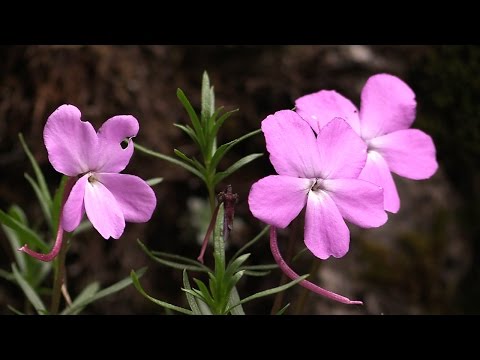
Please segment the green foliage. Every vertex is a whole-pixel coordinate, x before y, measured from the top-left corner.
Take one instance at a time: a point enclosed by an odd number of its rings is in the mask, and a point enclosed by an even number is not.
[[[242,300],[239,296],[236,285],[244,275],[259,276],[267,275],[271,269],[277,268],[277,264],[253,265],[244,265],[250,256],[250,253],[242,253],[248,248],[254,244],[266,234],[269,227],[265,227],[255,238],[250,241],[231,258],[227,265],[225,258],[225,240],[224,225],[225,217],[223,204],[220,204],[215,225],[213,239],[214,248],[213,253],[215,266],[213,270],[197,261],[178,255],[161,252],[151,251],[142,243],[137,241],[147,255],[155,261],[171,268],[183,270],[183,287],[190,309],[188,310],[152,297],[146,293],[135,278],[135,274],[132,271],[132,277],[134,284],[142,295],[151,301],[167,309],[176,311],[185,314],[212,314],[223,315],[227,314],[238,315],[244,315],[245,313],[241,305],[249,301],[278,293],[287,289],[306,278],[305,276],[281,286],[261,291]],[[192,288],[188,279],[187,270],[208,274],[208,283],[198,278],[193,279],[197,288]]]
[[[201,110],[199,116],[195,111],[193,107],[185,94],[181,89],[177,89],[177,97],[185,109],[192,125],[173,124],[186,133],[198,147],[201,157],[201,162],[193,156],[189,156],[178,149],[174,149],[174,153],[177,158],[150,150],[141,145],[135,144],[136,148],[144,153],[161,159],[182,167],[201,179],[205,184],[208,191],[211,210],[213,210],[215,201],[214,196],[215,192],[215,188],[219,183],[242,167],[263,155],[260,153],[247,155],[236,162],[225,170],[218,172],[218,166],[220,162],[228,152],[236,145],[244,140],[261,132],[261,129],[256,130],[222,145],[217,148],[217,136],[218,132],[224,123],[236,110],[222,113],[223,107],[215,109],[215,98],[213,86],[210,86],[208,74],[204,71],[202,82]]]

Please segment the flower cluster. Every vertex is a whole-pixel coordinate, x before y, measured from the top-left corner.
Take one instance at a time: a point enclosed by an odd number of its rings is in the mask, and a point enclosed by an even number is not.
[[[263,154],[249,154],[223,171],[218,171],[218,163],[229,149],[239,142],[261,131],[257,130],[217,147],[217,132],[233,111],[221,114],[221,108],[215,110],[213,89],[205,72],[202,83],[202,111],[197,115],[184,93],[179,89],[177,95],[187,111],[193,127],[175,124],[194,140],[203,156],[202,163],[175,149],[178,159],[136,145],[137,149],[185,168],[203,180],[208,191],[212,216],[197,262],[181,256],[158,252],[154,255],[140,243],[148,255],[169,266],[183,270],[183,283],[190,310],[149,297],[140,286],[137,274],[132,271],[131,280],[142,295],[162,306],[185,314],[243,314],[242,304],[256,298],[277,293],[297,284],[325,297],[347,304],[363,304],[321,288],[295,273],[282,258],[277,241],[276,228],[286,228],[305,209],[304,243],[314,256],[323,259],[343,257],[350,248],[350,232],[346,222],[368,229],[382,226],[388,219],[388,212],[397,213],[400,208],[400,198],[391,173],[415,180],[430,178],[438,169],[435,146],[430,136],[419,130],[410,128],[416,116],[415,94],[401,79],[388,74],[380,74],[370,77],[362,90],[360,111],[350,100],[332,90],[322,90],[295,100],[295,110],[282,110],[266,117],[261,124],[271,162],[277,174],[264,177],[252,185],[248,199],[249,206],[254,217],[270,225],[270,246],[276,263],[292,282],[250,296],[241,300],[235,287],[243,275],[259,275],[258,269],[271,268],[243,265],[250,254],[241,254],[265,233],[268,227],[236,253],[228,263],[225,259],[225,244],[232,228],[237,196],[229,185],[215,208],[215,188],[223,179]],[[65,177],[53,202],[45,184],[43,196],[39,185],[32,183],[39,194],[51,229],[58,229],[53,249],[46,254],[36,252],[24,245],[20,250],[42,261],[51,261],[60,254],[52,292],[51,313],[58,313],[61,291],[70,305],[65,311],[73,313],[82,309],[77,301],[71,303],[64,282],[64,269],[66,246],[62,245],[64,231],[71,232],[78,228],[85,214],[93,226],[104,239],[121,238],[127,222],[142,223],[151,218],[157,202],[154,192],[147,182],[136,176],[121,173],[127,166],[134,152],[133,138],[139,131],[139,122],[131,114],[111,117],[96,131],[90,122],[82,121],[80,110],[72,105],[62,105],[49,116],[44,129],[44,141],[52,167]],[[46,313],[45,308],[34,292],[13,266],[14,276],[30,296],[38,313]],[[195,278],[198,289],[190,287],[187,269],[208,273],[209,286]],[[214,245],[214,270],[204,264],[204,254],[212,232]],[[37,238],[32,230],[29,240],[44,251],[48,251],[48,245]],[[14,226],[26,233],[17,219],[0,213],[10,226]],[[37,175],[39,183],[45,183],[42,177]]]
[[[417,129],[409,129],[415,118],[416,108],[415,94],[403,81],[393,75],[380,74],[370,77],[362,90],[360,112],[349,100],[333,90],[324,90],[296,99],[296,111],[286,110],[279,111],[263,120],[262,127],[270,160],[278,175],[268,176],[253,184],[248,199],[251,212],[256,218],[275,227],[286,228],[306,205],[304,240],[306,246],[317,258],[342,257],[348,252],[350,236],[345,220],[364,228],[379,227],[387,221],[387,211],[395,213],[399,210],[400,202],[391,172],[410,179],[427,179],[435,173],[438,166],[435,156],[435,147],[430,136]]]

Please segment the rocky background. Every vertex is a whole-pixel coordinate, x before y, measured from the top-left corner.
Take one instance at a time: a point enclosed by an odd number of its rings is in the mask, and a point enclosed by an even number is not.
[[[480,47],[470,46],[328,46],[22,46],[0,47],[0,208],[6,211],[11,204],[20,204],[33,224],[40,221],[42,212],[23,173],[33,173],[17,137],[22,131],[53,191],[60,178],[49,163],[42,138],[43,127],[48,116],[62,103],[71,103],[80,108],[84,117],[97,127],[110,116],[130,113],[140,120],[140,132],[135,142],[171,156],[175,147],[188,154],[197,155],[189,140],[173,123],[185,123],[188,118],[176,96],[176,89],[181,88],[198,109],[202,71],[207,70],[216,92],[216,104],[230,110],[238,107],[240,111],[228,120],[219,136],[219,143],[226,142],[258,128],[262,119],[279,109],[292,108],[296,97],[321,89],[335,89],[359,105],[360,92],[367,77],[379,72],[388,72],[403,78],[416,92],[418,105],[416,127],[428,132],[435,140],[440,168],[434,177],[425,181],[412,181],[396,177],[402,203],[399,213],[391,216],[384,227],[367,231],[352,227],[351,251],[343,258],[317,262],[307,253],[292,265],[300,273],[314,269],[316,281],[326,288],[365,302],[365,307],[344,306],[305,292],[299,287],[286,292],[281,303],[292,302],[287,314],[463,314],[480,312],[480,214],[478,209],[480,178],[478,167],[480,147]],[[143,178],[164,177],[164,182],[154,187],[159,202],[153,218],[148,224],[128,224],[122,239],[105,241],[94,230],[75,237],[67,257],[68,288],[73,297],[90,282],[98,281],[105,287],[129,275],[130,270],[148,265],[149,269],[141,281],[150,295],[181,305],[186,305],[181,290],[181,272],[164,267],[147,258],[135,241],[138,237],[152,249],[196,257],[200,247],[198,242],[206,192],[201,182],[182,169],[136,152],[125,172],[137,174]],[[225,180],[218,190],[230,183],[239,195],[235,227],[228,250],[230,255],[262,229],[262,225],[250,215],[246,201],[251,183],[274,171],[265,155]],[[165,314],[163,309],[147,301],[132,287],[87,307],[86,314]],[[237,286],[242,297],[279,284],[281,273],[277,269],[265,277],[246,277]],[[10,314],[7,304],[23,310],[24,299],[20,289],[0,278],[0,314]],[[246,154],[266,151],[263,137],[258,135],[235,147],[220,166],[225,168]],[[266,238],[252,248],[251,264],[273,263]],[[274,296],[244,305],[248,314],[270,314]],[[4,233],[0,231],[0,268],[9,269],[13,256]],[[288,237],[293,233],[296,239],[294,253],[302,249],[302,231],[291,229],[278,234],[285,254]]]

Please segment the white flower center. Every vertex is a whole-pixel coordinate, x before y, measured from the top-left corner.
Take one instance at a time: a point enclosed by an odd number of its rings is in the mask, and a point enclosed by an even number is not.
[[[312,191],[317,192],[315,191],[323,190],[324,188],[323,183],[323,179],[317,178],[315,179],[315,183],[312,185],[311,190]]]
[[[92,184],[99,181],[98,180],[97,178],[96,178],[94,173],[92,172],[89,173],[88,182]]]

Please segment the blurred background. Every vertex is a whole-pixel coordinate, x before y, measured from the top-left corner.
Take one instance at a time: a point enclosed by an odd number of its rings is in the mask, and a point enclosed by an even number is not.
[[[480,201],[480,173],[478,166],[480,151],[480,46],[466,46],[155,46],[18,46],[0,47],[0,209],[6,211],[11,204],[21,205],[32,223],[42,218],[41,209],[23,173],[34,174],[17,138],[21,131],[53,190],[61,178],[49,164],[41,133],[47,118],[60,104],[69,103],[81,108],[83,118],[97,127],[114,114],[132,114],[140,121],[140,130],[135,142],[171,156],[175,147],[190,155],[198,156],[188,137],[172,124],[185,123],[189,120],[176,95],[176,89],[180,87],[199,110],[202,71],[207,70],[216,93],[216,106],[241,110],[228,120],[219,134],[219,143],[224,143],[260,127],[260,122],[268,115],[282,109],[292,108],[297,97],[322,89],[335,89],[359,106],[360,92],[367,78],[375,73],[386,72],[399,76],[411,86],[417,97],[417,119],[413,126],[425,131],[434,138],[440,169],[430,180],[416,181],[395,177],[402,204],[400,211],[390,216],[387,224],[379,229],[363,230],[353,227],[350,251],[343,259],[315,260],[315,281],[326,288],[365,302],[364,308],[337,304],[296,287],[286,292],[282,303],[291,302],[288,314],[467,314],[480,312],[480,212],[477,205]],[[180,271],[161,266],[147,257],[135,241],[139,237],[149,248],[196,258],[200,249],[201,227],[204,223],[207,193],[201,182],[182,169],[137,151],[125,171],[144,178],[163,177],[164,181],[154,187],[159,203],[152,219],[148,224],[128,224],[122,239],[106,241],[94,230],[75,237],[67,257],[68,290],[75,296],[90,282],[99,281],[104,287],[128,276],[130,270],[148,266],[148,271],[140,281],[151,296],[185,306]],[[274,172],[267,155],[243,168],[222,183],[217,192],[230,183],[239,195],[234,229],[227,253],[232,254],[261,230],[264,226],[250,214],[246,200],[252,183]],[[164,310],[142,297],[132,286],[87,307],[86,314],[164,314]],[[238,285],[241,298],[279,284],[281,273],[276,269],[264,277],[244,277]],[[224,169],[248,153],[266,152],[263,135],[257,135],[234,148],[219,166]],[[20,289],[0,278],[0,314],[10,314],[7,304],[21,309],[25,300]],[[266,237],[253,247],[250,264],[273,263]],[[248,314],[269,314],[274,300],[272,296],[244,305]],[[4,233],[0,231],[0,269],[9,270],[13,255]],[[312,269],[313,256],[306,254],[292,265],[300,274]],[[303,248],[302,231],[296,232],[295,253]],[[284,254],[290,230],[278,234]],[[206,263],[212,261],[209,250]]]

